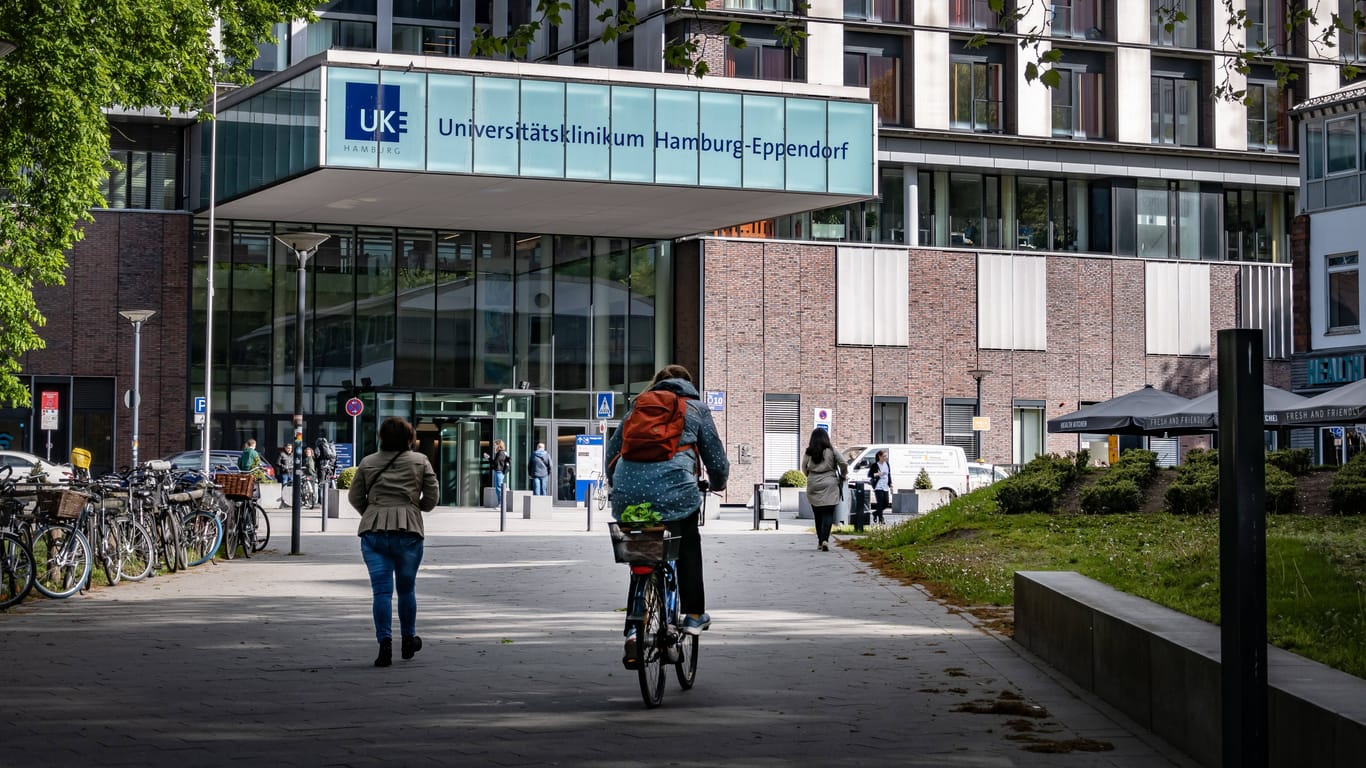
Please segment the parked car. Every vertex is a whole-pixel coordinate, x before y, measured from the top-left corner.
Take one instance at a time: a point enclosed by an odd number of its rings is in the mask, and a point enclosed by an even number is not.
[[[238,460],[240,456],[240,451],[228,450],[210,450],[210,467],[212,472],[237,472]],[[203,467],[202,452],[197,450],[178,453],[164,458],[171,463],[173,469],[194,469]],[[267,476],[273,480],[275,476],[275,469],[269,460],[264,460],[262,465]]]
[[[45,482],[56,483],[69,482],[74,474],[71,466],[54,464],[27,452],[8,450],[0,450],[0,466],[8,466],[12,468],[10,476],[16,479],[27,478],[36,473],[41,474]]]
[[[844,455],[849,464],[851,480],[866,480],[868,467],[873,461],[878,450],[888,450],[894,490],[911,490],[921,470],[926,470],[934,488],[949,491],[953,498],[968,492],[968,463],[962,448],[954,446],[897,444],[878,444],[866,446],[854,446],[844,450]]]
[[[1002,468],[994,465],[970,463],[968,467],[969,473],[969,490],[975,490],[988,486],[1009,476],[1008,472]]]

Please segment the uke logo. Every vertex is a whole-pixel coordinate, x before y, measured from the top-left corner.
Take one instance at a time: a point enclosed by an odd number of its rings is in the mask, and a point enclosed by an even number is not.
[[[400,87],[396,85],[378,85],[370,83],[346,82],[346,105],[345,136],[347,140],[364,141],[400,142],[400,134],[408,132],[407,121],[407,112],[400,110]]]

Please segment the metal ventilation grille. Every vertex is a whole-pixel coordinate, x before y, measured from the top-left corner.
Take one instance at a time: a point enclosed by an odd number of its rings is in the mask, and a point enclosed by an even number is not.
[[[766,395],[764,405],[764,479],[775,480],[788,470],[800,468],[799,459],[801,448],[799,401],[796,395]]]

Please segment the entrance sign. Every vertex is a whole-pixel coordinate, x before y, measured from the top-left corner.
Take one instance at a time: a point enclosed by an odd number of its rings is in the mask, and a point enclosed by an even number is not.
[[[595,413],[597,419],[609,419],[613,418],[615,412],[614,401],[614,392],[598,392],[595,397]]]
[[[575,499],[579,501],[590,501],[594,486],[604,471],[604,463],[605,440],[602,434],[579,434],[575,439],[576,467]]]
[[[706,403],[709,410],[716,412],[720,412],[725,410],[725,391],[708,391],[705,393]]]

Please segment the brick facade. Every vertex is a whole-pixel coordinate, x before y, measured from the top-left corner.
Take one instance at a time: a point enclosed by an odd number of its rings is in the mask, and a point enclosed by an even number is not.
[[[143,325],[141,339],[140,459],[155,458],[183,448],[188,416],[189,253],[192,218],[187,214],[133,211],[100,211],[84,226],[84,239],[69,252],[65,285],[39,288],[34,294],[48,324],[38,330],[48,346],[23,357],[23,376],[64,376],[113,377],[115,385],[115,466],[126,466],[131,460],[132,411],[122,404],[123,392],[133,387],[133,325],[118,315],[120,310],[151,309],[158,313]],[[65,461],[65,445],[53,458]]]
[[[1238,325],[1238,265],[1210,263],[1211,351],[1209,358],[1146,354],[1145,262],[1141,260],[1058,255],[1047,256],[1047,351],[977,349],[976,254],[964,251],[908,250],[910,346],[904,348],[836,346],[835,341],[835,247],[827,244],[713,239],[703,241],[704,277],[703,388],[726,391],[725,411],[713,414],[734,461],[743,445],[749,448],[751,460],[734,464],[732,486],[739,491],[762,479],[764,393],[799,394],[802,440],[814,425],[813,407],[833,408],[833,439],[837,446],[870,441],[873,396],[907,397],[910,442],[942,443],[942,407],[944,397],[976,398],[976,383],[967,371],[978,367],[993,371],[982,383],[982,410],[994,427],[983,435],[983,457],[991,463],[1012,462],[1011,410],[1014,399],[1046,401],[1046,419],[1075,411],[1080,402],[1102,401],[1149,384],[1192,398],[1215,387],[1217,330]],[[1289,368],[1285,361],[1267,361],[1266,383],[1288,388]],[[1079,448],[1076,434],[1047,435],[1045,450],[1060,452]]]

